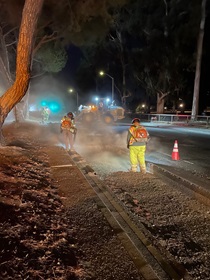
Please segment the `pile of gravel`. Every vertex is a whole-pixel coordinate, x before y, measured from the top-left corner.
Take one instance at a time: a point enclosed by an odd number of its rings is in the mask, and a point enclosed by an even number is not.
[[[85,272],[80,279],[103,280],[109,280],[113,279],[118,280],[139,280],[144,279],[139,274],[137,270],[124,247],[116,236],[101,212],[97,207],[94,199],[89,199],[84,202],[71,208],[66,212],[69,220],[68,224],[73,225],[74,229],[75,229],[77,242],[79,258],[79,265]]]
[[[146,231],[148,236],[153,244],[157,247],[170,258],[174,259],[185,267],[192,279],[201,279],[206,280],[210,279],[210,211],[209,207],[205,206],[177,190],[171,185],[166,184],[153,175],[149,174],[143,175],[139,173],[123,172],[116,172],[106,176],[104,182],[122,203],[129,213],[131,213],[136,222],[141,224]]]

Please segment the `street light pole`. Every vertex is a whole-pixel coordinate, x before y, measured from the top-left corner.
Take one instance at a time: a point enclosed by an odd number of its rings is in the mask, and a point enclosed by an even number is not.
[[[112,103],[114,100],[114,78],[108,74],[102,71],[101,71],[98,73],[102,76],[105,75],[109,77],[112,81]]]
[[[72,92],[76,93],[77,103],[77,110],[78,108],[79,101],[77,100],[79,100],[78,96],[78,92],[72,89],[69,89],[69,92],[73,93]]]
[[[79,107],[78,102],[78,92],[76,90],[77,100],[77,111],[78,109],[78,105]]]
[[[110,77],[112,80],[112,101],[114,101],[114,78],[110,76]]]

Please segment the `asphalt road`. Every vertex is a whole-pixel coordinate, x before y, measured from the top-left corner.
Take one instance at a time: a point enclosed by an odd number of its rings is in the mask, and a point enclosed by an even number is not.
[[[185,126],[165,125],[161,124],[157,125],[144,123],[143,125],[146,127],[151,137],[149,144],[148,142],[147,150],[146,159],[151,162],[157,164],[167,166],[180,166],[180,168],[193,168],[202,173],[209,175],[210,167],[210,129],[202,128],[198,128]],[[180,161],[173,161],[171,155],[173,150],[175,139],[178,143],[178,148],[180,159]],[[118,133],[124,133],[128,128],[127,124],[120,126],[116,126],[115,128]]]
[[[153,163],[172,170],[188,171],[189,170],[194,173],[199,173],[199,176],[210,177],[209,171],[210,169],[210,130],[205,128],[199,128],[170,125],[146,123],[142,123],[147,129],[151,137],[151,139],[147,145],[146,160],[149,163]],[[103,169],[104,173],[107,173],[113,171],[126,171],[130,168],[129,159],[129,152],[126,148],[126,141],[127,131],[129,127],[129,123],[105,127],[103,125],[98,127],[90,128],[83,132],[84,127],[79,129],[78,137],[76,143],[76,150],[93,165],[95,169]],[[175,140],[178,140],[178,148],[180,159],[179,161],[175,161],[171,158]],[[124,154],[122,151],[124,148]]]

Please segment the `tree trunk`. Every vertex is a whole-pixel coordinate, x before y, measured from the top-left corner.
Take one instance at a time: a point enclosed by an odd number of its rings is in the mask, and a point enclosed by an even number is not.
[[[126,67],[124,60],[124,58],[121,59],[122,71],[122,89],[123,97],[126,97]],[[126,103],[126,98],[125,99],[125,105]],[[123,57],[123,52],[122,55]]]
[[[7,48],[4,35],[1,27],[0,30],[0,45],[1,49],[0,60],[0,67],[2,75],[2,77],[5,83],[6,89],[6,90],[11,87],[14,81],[13,81],[10,69],[9,57]],[[19,115],[17,106],[15,106],[13,110],[14,115],[16,123],[17,122],[19,122],[18,115]],[[1,136],[0,138],[1,140]]]
[[[194,84],[194,89],[193,100],[191,118],[193,120],[195,120],[197,113],[198,115],[199,99],[200,80],[201,67],[202,55],[203,44],[204,30],[205,26],[206,10],[206,0],[203,0],[202,2],[201,13],[201,18],[199,34],[198,39],[197,51],[196,66],[196,70]]]
[[[121,31],[117,31],[117,35],[119,44],[120,60],[121,65],[122,69],[122,96],[121,101],[122,99],[122,104],[125,108],[126,106],[126,96],[127,92],[126,83],[126,68],[125,57],[123,44],[122,39],[122,35]]]
[[[27,92],[25,96],[24,101],[22,108],[22,113],[23,119],[29,119],[29,103],[30,87],[30,83],[27,91]]]
[[[25,0],[25,2],[22,14],[22,18],[19,36],[19,39],[17,47],[16,70],[16,76],[14,84],[8,89],[0,99],[0,128],[1,128],[8,114],[12,109],[23,97],[26,93],[29,85],[30,77],[30,73],[31,59],[33,47],[34,39],[34,35],[37,23],[42,6],[44,0]]]
[[[163,114],[164,110],[164,97],[163,99],[162,94],[158,93],[157,96],[157,114]]]

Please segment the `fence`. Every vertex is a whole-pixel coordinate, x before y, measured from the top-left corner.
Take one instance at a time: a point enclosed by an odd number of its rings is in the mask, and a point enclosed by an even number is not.
[[[203,125],[210,126],[210,116],[196,116],[195,120],[191,118],[191,115],[173,114],[139,114],[138,116],[140,117],[141,121],[156,122],[176,123],[185,123],[194,124],[192,123]]]

